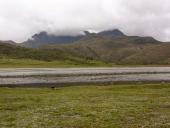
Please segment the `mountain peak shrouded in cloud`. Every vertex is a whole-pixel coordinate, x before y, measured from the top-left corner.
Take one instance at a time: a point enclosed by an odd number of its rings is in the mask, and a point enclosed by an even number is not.
[[[151,36],[159,40],[166,41],[170,40],[170,13],[170,0],[106,0],[11,0],[0,0],[0,40],[13,40],[17,42],[22,42],[27,39],[32,35],[43,30],[51,33],[56,35],[65,34],[77,34],[81,31],[90,29],[99,32],[97,31],[107,30],[114,27],[119,28],[129,35],[147,36]]]
[[[114,30],[103,31],[97,34],[100,34],[98,35],[110,36],[117,37],[121,36],[125,36],[125,34],[119,30],[117,29],[112,29]]]
[[[96,33],[95,33],[91,31],[84,31],[84,34],[80,35],[79,34],[77,35],[59,35],[51,34],[45,31],[40,32],[40,33],[35,34],[30,38],[32,39],[29,39],[20,45],[22,45],[26,47],[39,47],[44,45],[55,44],[67,44],[72,43],[81,39],[85,37],[96,35],[100,36],[104,36],[115,37],[125,36],[125,34],[119,30],[117,29],[112,29],[114,30],[103,31]]]
[[[86,35],[89,35],[94,34],[88,31],[84,31],[85,36]]]

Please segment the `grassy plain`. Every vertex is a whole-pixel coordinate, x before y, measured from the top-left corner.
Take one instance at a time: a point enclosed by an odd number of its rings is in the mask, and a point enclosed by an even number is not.
[[[0,68],[67,68],[82,67],[86,67],[84,68],[91,67],[169,67],[169,65],[129,65],[127,64],[121,65],[110,63],[106,63],[101,61],[93,60],[85,60],[87,61],[81,60],[77,61],[71,60],[64,60],[46,61],[41,60],[27,59],[19,59],[3,58],[5,59],[0,58]]]
[[[81,60],[77,61],[71,60],[65,60],[45,61],[41,60],[25,59],[13,59],[3,58],[5,59],[0,59],[0,68],[48,68],[65,67],[109,67],[112,65],[110,64],[98,61],[92,60],[87,61]]]
[[[146,128],[170,128],[170,84],[160,84],[158,85],[122,85],[100,86],[86,86],[64,87],[57,88],[53,90],[49,88],[0,88],[0,127],[3,128],[70,128]]]

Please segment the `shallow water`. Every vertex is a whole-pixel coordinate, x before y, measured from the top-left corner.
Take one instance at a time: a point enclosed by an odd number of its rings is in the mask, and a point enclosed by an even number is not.
[[[28,84],[32,85],[37,84],[53,84],[80,83],[100,83],[121,82],[159,82],[170,82],[170,67],[136,67],[134,68],[49,68],[43,69],[39,68],[33,69],[0,69],[0,86],[7,85],[21,85]]]

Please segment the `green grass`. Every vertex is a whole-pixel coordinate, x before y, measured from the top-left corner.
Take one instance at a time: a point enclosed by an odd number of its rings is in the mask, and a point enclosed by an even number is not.
[[[4,58],[0,58],[0,68],[57,68],[64,67],[62,68],[79,67],[145,67],[155,67],[153,66],[160,67],[165,67],[170,65],[119,65],[108,63],[100,62],[102,61],[91,60],[83,61],[85,60],[77,61],[71,60],[67,60],[45,61],[29,59],[16,59]]]
[[[80,60],[82,61],[67,60],[45,61],[29,59],[15,59],[1,58],[0,61],[0,68],[50,68],[54,67],[52,68],[59,67],[107,67],[112,65],[103,62],[91,60],[92,61],[88,61]]]
[[[170,128],[170,84],[165,84],[163,85],[142,85],[138,86],[134,85],[93,86],[83,86],[73,87],[57,88],[54,90],[46,88],[0,88],[0,127],[3,128],[57,128],[143,128]]]

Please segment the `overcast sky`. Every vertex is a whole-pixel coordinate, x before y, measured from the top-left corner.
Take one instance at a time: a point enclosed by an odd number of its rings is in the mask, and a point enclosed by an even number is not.
[[[21,42],[25,40],[35,33],[42,31],[48,31],[48,32],[60,35],[63,34],[77,34],[84,30],[100,31],[114,28],[118,28],[128,35],[152,36],[159,40],[166,41],[170,41],[170,0],[0,0],[0,40],[15,40],[13,41]]]

